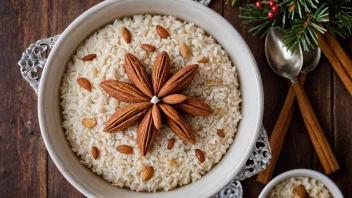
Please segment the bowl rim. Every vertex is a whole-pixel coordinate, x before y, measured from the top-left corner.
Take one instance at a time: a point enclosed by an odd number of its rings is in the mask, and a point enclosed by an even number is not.
[[[48,77],[50,70],[50,64],[54,61],[53,58],[56,53],[65,39],[75,27],[90,17],[90,15],[113,3],[122,2],[127,0],[106,0],[90,8],[79,16],[63,31],[51,52],[48,58],[42,75],[38,93],[38,115],[40,127],[44,142],[49,154],[63,176],[78,190],[85,195],[89,197],[96,195],[82,184],[80,184],[78,180],[63,164],[55,150],[48,132],[48,127],[46,122],[44,106],[45,100],[45,91],[47,86],[45,82]],[[167,1],[181,3],[204,10],[207,14],[211,15],[218,20],[222,22],[224,27],[230,29],[232,34],[239,38],[238,42],[245,48],[241,49],[247,53],[253,66],[253,70],[255,75],[253,78],[253,82],[258,90],[258,110],[254,115],[256,123],[253,123],[255,130],[249,144],[246,149],[244,156],[237,164],[224,180],[227,183],[224,185],[214,184],[214,189],[208,190],[214,194],[221,190],[224,186],[231,181],[236,174],[241,170],[235,167],[243,167],[252,152],[253,147],[254,147],[260,131],[263,114],[264,104],[264,97],[262,83],[260,73],[254,57],[248,46],[236,29],[225,19],[219,14],[207,7],[194,1],[184,0],[169,0]]]
[[[314,170],[306,169],[295,169],[293,170],[287,171],[277,176],[269,182],[261,192],[259,196],[259,198],[266,198],[269,193],[273,187],[282,181],[288,178],[292,177],[301,176],[305,176],[310,177],[316,179],[324,184],[328,189],[333,196],[333,197],[338,198],[342,198],[343,196],[340,190],[334,182],[329,178],[323,174]]]

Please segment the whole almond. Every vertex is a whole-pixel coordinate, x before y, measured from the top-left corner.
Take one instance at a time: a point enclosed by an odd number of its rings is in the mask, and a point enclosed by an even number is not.
[[[146,156],[147,153],[151,150],[152,150],[153,143],[154,143],[158,132],[154,125],[152,115],[152,108],[150,108],[143,118],[141,120],[139,123],[137,130],[137,142],[140,152],[142,156]]]
[[[204,101],[200,99],[195,97],[187,96],[187,100],[180,104],[177,104],[176,106],[186,113],[193,115],[197,115],[208,116],[212,114],[212,110],[210,107],[210,106],[203,102]]]
[[[147,181],[151,179],[154,173],[154,170],[152,166],[148,166],[142,173],[142,181]]]
[[[225,136],[224,132],[222,131],[224,130],[218,129],[217,130],[218,137],[219,136],[222,138],[226,137]]]
[[[91,153],[94,159],[96,160],[99,156],[99,151],[97,147],[96,146],[92,146],[91,151]]]
[[[161,26],[159,25],[156,26],[156,30],[157,34],[161,37],[159,38],[166,39],[169,37],[169,34],[167,30]]]
[[[111,96],[116,99],[123,102],[135,102],[133,103],[141,102],[150,101],[150,98],[147,97],[132,84],[130,83],[117,81],[115,80],[105,80],[100,83],[100,87]]]
[[[170,166],[174,166],[178,163],[173,159],[172,159],[168,161],[167,160],[167,164],[166,162],[167,166],[172,167]]]
[[[138,58],[133,55],[129,53],[127,53],[124,58],[125,68],[128,78],[131,82],[135,86],[143,93],[151,98],[154,96],[152,86],[149,75],[144,66],[138,59]]]
[[[125,145],[119,145],[121,146],[117,146],[117,148],[116,148],[118,152],[122,153],[123,154],[132,154],[133,152],[133,148],[131,146]]]
[[[142,44],[141,47],[142,49],[148,52],[153,52],[157,49],[155,47],[149,44]]]
[[[124,39],[126,43],[130,43],[131,41],[131,35],[129,31],[125,26],[122,30],[122,34],[121,32],[123,39]]]
[[[201,163],[203,163],[205,160],[205,156],[203,152],[204,151],[199,150],[201,149],[196,149],[195,152],[196,156]]]
[[[89,54],[87,55],[80,60],[85,61],[91,61],[95,58],[96,58],[97,55],[95,54]]]
[[[304,186],[302,185],[300,185],[296,187],[295,190],[295,191],[300,198],[306,198],[307,197],[307,193]]]
[[[152,103],[148,102],[141,102],[137,103],[133,103],[119,109],[114,113],[106,123],[103,131],[106,132],[110,133],[119,131],[130,126],[135,124],[136,123],[147,113],[148,109],[148,108],[152,106]]]
[[[90,81],[85,78],[78,78],[77,81],[80,86],[90,92],[91,92],[91,85]]]
[[[159,107],[166,116],[175,121],[179,120],[180,119],[178,111],[173,107],[170,105],[162,103],[159,103],[158,105]]]
[[[154,104],[152,108],[152,115],[153,121],[155,128],[159,130],[161,128],[162,124],[162,120],[160,110],[157,104]]]
[[[162,101],[163,102],[169,104],[178,104],[184,102],[187,98],[188,97],[182,94],[172,94],[170,95],[169,95],[163,98]]]
[[[174,133],[181,139],[189,143],[194,144],[196,143],[196,137],[191,125],[187,119],[181,114],[179,114],[179,118],[178,120],[174,120],[169,117],[170,116],[165,116],[165,119],[166,123],[173,133]]]
[[[190,57],[190,51],[188,46],[182,41],[180,41],[179,46],[180,46],[180,50],[182,57],[186,58],[186,59]]]
[[[169,79],[166,82],[160,90],[157,96],[160,98],[162,98],[166,96],[176,92],[184,88],[190,84],[194,77],[197,73],[199,65],[197,64],[193,64],[183,68],[180,70]]]
[[[173,147],[175,142],[175,138],[171,138],[168,143],[167,148],[169,150],[171,150]]]
[[[84,118],[82,121],[82,123],[85,127],[90,128],[94,127],[96,124],[97,123],[96,120]]]
[[[208,63],[209,62],[209,58],[204,57],[200,57],[197,61],[199,63]]]
[[[153,88],[154,94],[157,95],[161,88],[165,83],[168,79],[170,75],[170,59],[167,52],[163,51],[157,56],[153,66],[152,71],[151,77]]]

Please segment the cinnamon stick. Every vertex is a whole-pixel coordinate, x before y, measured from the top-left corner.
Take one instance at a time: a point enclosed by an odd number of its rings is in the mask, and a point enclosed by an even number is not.
[[[332,50],[344,68],[351,79],[352,79],[352,61],[343,49],[335,37],[334,37],[327,32],[323,35]]]
[[[340,169],[339,165],[330,146],[320,125],[311,106],[307,96],[304,90],[298,82],[291,82],[294,89],[304,122],[309,135],[317,155],[321,163],[324,170],[325,174],[330,174]]]
[[[325,55],[334,69],[341,80],[352,97],[352,81],[334,53],[327,42],[324,38],[320,33],[321,32],[316,31],[316,33],[318,36],[317,40],[318,44],[321,49],[321,50]]]
[[[294,108],[295,93],[292,85],[289,90],[282,108],[272,133],[270,137],[270,141],[269,141],[271,149],[272,155],[272,159],[271,157],[270,163],[265,170],[261,171],[257,176],[256,181],[263,184],[267,184],[271,179],[279,157],[281,150],[283,144],[290,124],[292,119],[293,114],[295,107]],[[299,82],[303,85],[306,78],[306,74],[301,73],[299,77]]]

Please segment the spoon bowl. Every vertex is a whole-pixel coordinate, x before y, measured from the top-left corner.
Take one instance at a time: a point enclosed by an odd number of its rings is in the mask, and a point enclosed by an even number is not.
[[[284,30],[279,27],[271,27],[266,37],[265,46],[265,52],[268,63],[272,70],[277,74],[286,78],[290,79],[291,81],[296,79],[300,72],[302,68],[303,62],[303,57],[302,52],[300,49],[293,53],[286,48],[283,43]]]
[[[307,73],[312,71],[317,67],[321,57],[321,51],[319,47],[317,46],[316,45],[315,49],[311,49],[308,51],[304,51],[303,54],[303,63],[301,71],[303,73]]]

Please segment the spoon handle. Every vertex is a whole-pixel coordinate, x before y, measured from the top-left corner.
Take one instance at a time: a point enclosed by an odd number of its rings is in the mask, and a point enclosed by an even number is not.
[[[337,171],[340,167],[325,136],[321,127],[315,115],[307,96],[304,90],[298,81],[292,83],[293,88],[294,88],[301,113],[309,135],[314,147],[320,161],[321,161],[325,174],[330,174]]]
[[[292,85],[289,90],[275,125],[270,137],[270,144],[272,156],[270,163],[265,170],[261,171],[257,176],[256,181],[263,184],[267,184],[271,179],[277,163],[283,144],[290,124],[291,122],[295,107],[294,105],[295,97],[296,99],[295,92]],[[304,84],[306,77],[306,73],[301,73],[299,76],[299,83]]]

